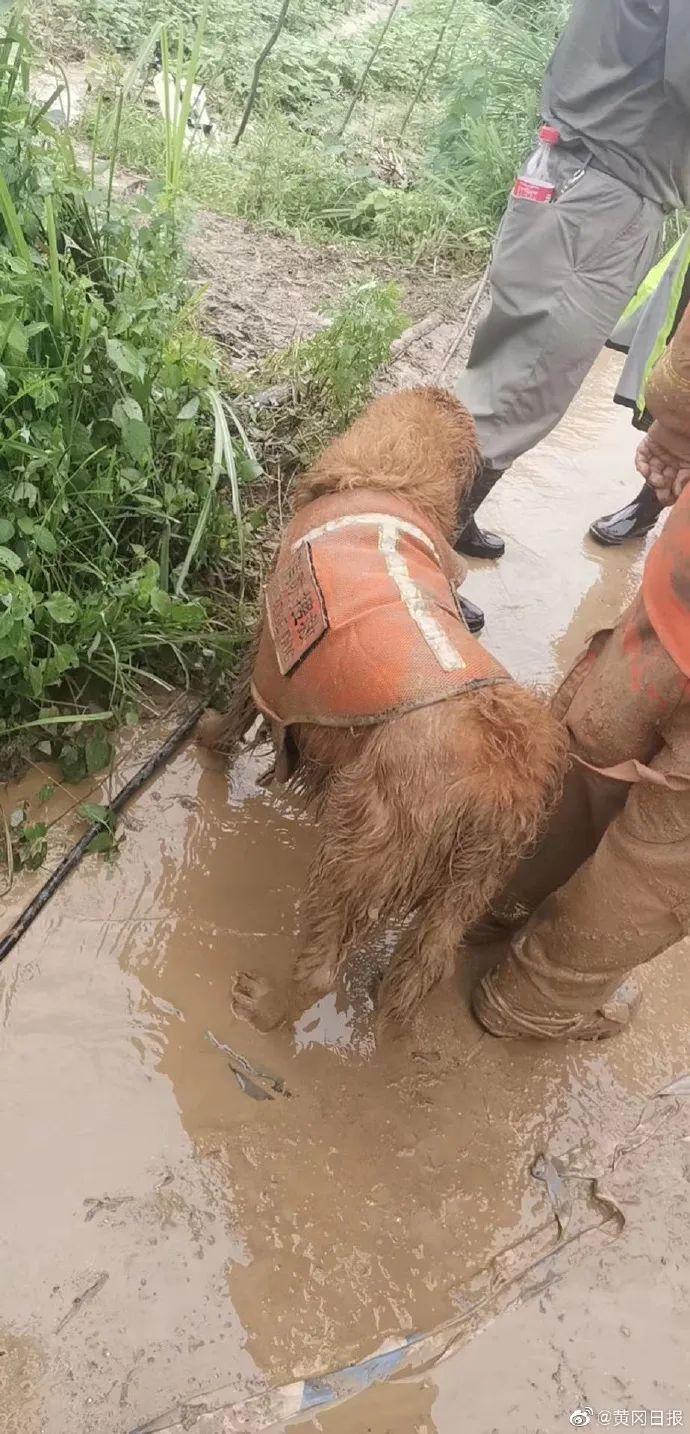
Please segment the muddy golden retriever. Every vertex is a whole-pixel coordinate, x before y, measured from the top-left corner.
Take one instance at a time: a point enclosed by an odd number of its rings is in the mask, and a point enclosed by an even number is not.
[[[264,616],[228,712],[205,714],[198,735],[205,746],[229,752],[261,711],[273,731],[278,757],[277,772],[305,793],[318,818],[319,847],[308,877],[301,915],[301,947],[289,980],[279,989],[251,972],[234,980],[233,1009],[263,1030],[296,1016],[333,988],[348,953],[386,922],[401,926],[397,944],[377,992],[377,1008],[383,1021],[407,1022],[422,998],[450,971],[465,931],[486,912],[517,858],[530,847],[559,792],[566,763],[566,736],[541,697],[517,684],[468,633],[455,605],[454,588],[464,569],[449,545],[479,461],[474,422],[459,401],[438,388],[409,390],[378,399],[296,484],[294,511],[264,597]]]

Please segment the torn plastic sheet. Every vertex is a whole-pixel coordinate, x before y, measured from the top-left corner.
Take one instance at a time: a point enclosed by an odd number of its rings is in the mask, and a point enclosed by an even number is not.
[[[636,1138],[644,1125],[646,1134],[645,1112],[661,1097],[677,1097],[671,1111],[680,1109],[680,1097],[690,1093],[690,1076],[684,1076],[651,1096],[626,1143],[616,1146],[603,1172],[591,1174],[575,1169],[576,1155],[556,1161],[546,1155],[536,1156],[531,1172],[545,1184],[558,1219],[559,1240],[553,1240],[553,1217],[495,1256],[469,1283],[462,1296],[463,1311],[432,1330],[389,1341],[369,1357],[327,1374],[297,1380],[237,1399],[237,1389],[225,1386],[176,1405],[161,1416],[132,1430],[130,1434],[240,1434],[261,1434],[300,1422],[318,1410],[324,1410],[359,1395],[373,1385],[394,1378],[418,1377],[450,1356],[467,1338],[493,1320],[507,1294],[511,1308],[528,1300],[562,1276],[559,1266],[591,1237],[598,1238],[614,1223],[613,1239],[623,1232],[626,1217],[614,1197],[602,1185],[623,1155],[636,1150],[641,1142]],[[566,1235],[564,1226],[572,1224],[572,1212],[564,1185],[569,1180],[588,1182],[590,1201],[599,1217]],[[514,1287],[539,1271],[539,1280],[513,1293]],[[212,1043],[224,1048],[212,1036]]]
[[[679,1112],[682,1101],[690,1096],[690,1073],[685,1073],[651,1095],[643,1109],[636,1125],[627,1138],[616,1146],[610,1167],[613,1172],[621,1158],[657,1137],[661,1128],[667,1125]]]
[[[330,1408],[364,1392],[373,1385],[393,1378],[418,1377],[451,1356],[459,1345],[493,1316],[498,1299],[529,1274],[563,1255],[564,1251],[607,1223],[601,1219],[554,1245],[551,1220],[496,1256],[470,1283],[471,1296],[462,1312],[427,1332],[412,1334],[399,1341],[388,1341],[373,1355],[325,1375],[296,1380],[238,1400],[235,1391],[227,1387],[208,1392],[170,1410],[157,1419],[136,1428],[130,1434],[183,1434],[190,1430],[197,1434],[261,1434],[300,1422],[318,1410]],[[547,1270],[546,1281],[524,1292],[526,1299],[559,1276]]]
[[[255,1100],[272,1100],[278,1095],[289,1097],[291,1093],[287,1088],[284,1080],[253,1067],[247,1059],[225,1043],[221,1041],[208,1029],[206,1035],[208,1040],[215,1048],[229,1057],[228,1063],[241,1090]]]
[[[591,1175],[574,1167],[572,1160],[550,1156],[545,1153],[538,1153],[531,1167],[531,1175],[544,1184],[551,1204],[558,1228],[559,1239],[563,1239],[573,1213],[573,1202],[568,1182],[579,1181],[588,1183],[590,1199],[605,1213],[605,1220],[615,1220],[620,1233],[626,1222],[625,1214],[616,1200],[603,1186],[602,1181],[614,1172],[620,1160],[656,1137],[662,1127],[667,1125],[679,1111],[681,1102],[690,1096],[690,1073],[685,1073],[654,1093],[646,1103],[635,1126],[626,1138],[615,1146],[609,1163],[604,1172]]]
[[[215,1434],[256,1434],[351,1397],[401,1371],[414,1347],[425,1341],[425,1335],[410,1335],[403,1343],[388,1342],[380,1351],[367,1359],[324,1376],[297,1380],[225,1406],[217,1402],[222,1396],[222,1390],[179,1407],[158,1419],[139,1427],[131,1434],[157,1434],[161,1431],[206,1430],[212,1427]]]
[[[625,1214],[616,1200],[602,1185],[603,1175],[591,1175],[569,1167],[568,1162],[541,1153],[536,1158],[531,1168],[532,1176],[544,1183],[552,1206],[558,1229],[559,1241],[564,1238],[573,1214],[573,1201],[568,1182],[575,1181],[584,1183],[589,1186],[588,1194],[594,1205],[604,1212],[604,1223],[614,1219],[620,1234],[626,1223]],[[605,1174],[609,1175],[615,1169],[616,1155],[614,1151],[614,1156]]]
[[[572,1196],[567,1184],[567,1171],[561,1161],[541,1153],[536,1158],[531,1168],[532,1176],[545,1184],[555,1215],[560,1237],[564,1236],[572,1215]]]
[[[664,1097],[685,1098],[690,1096],[690,1073],[686,1073],[658,1091],[655,1097]]]

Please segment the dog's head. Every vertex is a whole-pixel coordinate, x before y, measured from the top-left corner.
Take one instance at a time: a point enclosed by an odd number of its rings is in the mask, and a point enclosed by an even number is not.
[[[446,508],[444,495],[443,514],[439,513],[437,521],[449,539],[455,536],[464,504],[482,467],[482,459],[474,419],[469,411],[459,399],[448,390],[436,387],[421,391],[428,395],[435,412],[435,426],[438,449],[438,458],[447,463],[452,505]]]
[[[299,508],[324,495],[348,489],[369,488],[402,497],[433,521],[449,540],[455,535],[464,498],[468,495],[481,463],[474,421],[461,402],[445,389],[429,387],[401,391],[376,399],[350,428],[329,446],[313,468],[297,482],[294,505]]]

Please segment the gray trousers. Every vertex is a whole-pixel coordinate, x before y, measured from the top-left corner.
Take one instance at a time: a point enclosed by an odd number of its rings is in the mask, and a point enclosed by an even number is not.
[[[497,236],[490,274],[490,307],[477,328],[468,363],[456,386],[457,394],[475,416],[484,464],[501,471],[546,436],[557,425],[657,254],[664,217],[661,208],[603,172],[588,165],[583,176],[549,205],[511,197]],[[579,165],[567,151],[556,151],[565,184]]]

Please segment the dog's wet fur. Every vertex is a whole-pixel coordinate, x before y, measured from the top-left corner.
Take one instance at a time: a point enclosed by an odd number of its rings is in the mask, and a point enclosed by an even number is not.
[[[234,1011],[264,1030],[295,1017],[334,988],[347,954],[387,923],[405,923],[376,996],[381,1021],[406,1023],[426,994],[453,969],[455,955],[468,929],[489,910],[517,859],[531,847],[560,792],[567,759],[566,733],[542,697],[512,681],[477,689],[370,727],[346,729],[308,725],[289,729],[299,761],[292,784],[304,792],[318,819],[319,846],[308,876],[301,914],[301,946],[290,979],[280,988],[249,972],[236,976],[233,991]],[[294,502],[298,510],[326,494],[362,487],[405,498],[452,543],[463,503],[480,463],[474,421],[459,401],[444,390],[426,387],[378,398],[297,483]],[[198,735],[204,745],[230,754],[257,718],[250,689],[256,644],[248,652],[230,706],[224,714],[206,713]]]

